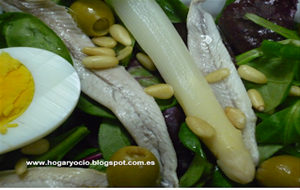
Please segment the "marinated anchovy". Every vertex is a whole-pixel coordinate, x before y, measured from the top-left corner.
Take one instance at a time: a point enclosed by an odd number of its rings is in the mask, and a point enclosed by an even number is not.
[[[228,52],[223,43],[212,16],[202,8],[202,2],[205,0],[193,0],[190,6],[187,22],[188,34],[188,46],[189,50],[202,73],[205,76],[219,69],[226,68],[230,70],[229,76],[217,82],[209,83],[212,89],[219,102],[224,109],[227,107],[233,107],[238,109],[246,115],[246,125],[244,129],[242,129],[243,138],[246,146],[252,155],[253,161],[257,166],[259,159],[259,155],[255,136],[256,116],[252,108],[252,105],[245,88],[240,78]]]
[[[162,186],[173,187],[178,186],[178,181],[176,173],[177,161],[176,154],[168,133],[166,125],[162,114],[154,98],[146,94],[143,89],[139,84],[123,67],[119,66],[109,69],[98,70],[88,69],[83,66],[81,61],[86,55],[80,51],[84,47],[91,47],[95,46],[87,36],[79,30],[71,17],[67,12],[65,7],[57,5],[50,0],[0,0],[0,5],[2,5],[6,11],[19,9],[21,11],[29,13],[37,17],[44,22],[57,33],[60,38],[65,42],[73,58],[73,65],[79,76],[81,81],[81,87],[83,92],[101,104],[112,110],[127,129],[139,146],[145,147],[149,150],[156,156],[160,163],[162,182]]]
[[[9,170],[0,172],[0,186],[3,187],[61,187],[59,188],[66,187],[107,187],[108,183],[106,178],[106,174],[92,169],[80,168],[68,168],[46,167],[36,167],[34,168],[30,168],[24,173],[20,175],[17,175],[14,170]]]

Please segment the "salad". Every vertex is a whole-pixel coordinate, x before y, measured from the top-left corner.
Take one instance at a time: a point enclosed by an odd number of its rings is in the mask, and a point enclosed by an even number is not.
[[[256,164],[256,177],[250,180],[242,181],[231,176],[224,166],[217,161],[221,154],[208,144],[215,141],[206,140],[219,132],[204,121],[206,132],[194,130],[192,123],[199,123],[198,119],[187,117],[192,115],[181,99],[185,95],[178,94],[183,76],[167,78],[170,70],[178,71],[180,65],[169,65],[165,68],[156,60],[162,57],[151,54],[151,42],[143,42],[143,37],[137,37],[144,32],[134,32],[134,26],[129,15],[121,1],[113,0],[100,1],[64,0],[45,1],[45,8],[51,5],[68,7],[68,13],[78,26],[88,37],[82,37],[83,40],[92,41],[95,46],[101,46],[101,37],[106,36],[110,41],[115,32],[110,31],[112,25],[117,25],[122,29],[116,29],[114,39],[118,39],[118,35],[126,35],[110,47],[114,50],[118,65],[110,65],[107,74],[103,66],[99,66],[101,70],[91,73],[87,70],[99,69],[93,62],[88,60],[84,68],[77,63],[77,59],[83,60],[76,47],[80,46],[66,34],[53,35],[56,31],[55,26],[39,28],[43,21],[43,13],[30,12],[30,8],[26,9],[16,1],[10,2],[1,0],[0,4],[6,12],[0,14],[0,47],[4,48],[17,46],[36,47],[52,51],[69,61],[76,69],[82,80],[82,92],[75,110],[61,126],[41,140],[23,148],[0,155],[0,182],[13,186],[10,176],[16,174],[12,170],[25,161],[48,161],[52,167],[38,165],[26,166],[30,169],[39,168],[35,175],[39,176],[39,172],[47,172],[47,167],[50,178],[59,173],[58,169],[84,169],[78,171],[84,180],[98,181],[97,186],[119,186],[128,186],[205,187],[246,187],[269,186],[299,186],[299,171],[294,171],[299,167],[300,107],[300,63],[299,52],[300,28],[294,17],[297,10],[297,1],[265,3],[262,11],[256,7],[267,1],[252,0],[258,4],[248,4],[243,1],[220,1],[217,9],[213,10],[214,22],[219,29],[225,45],[237,69],[247,65],[266,75],[267,83],[259,84],[243,79],[242,81],[246,90],[254,89],[262,96],[264,109],[260,110],[253,104],[253,109],[257,118],[255,129],[258,157],[257,163],[251,159],[244,164],[251,167]],[[187,23],[191,9],[189,1],[169,0],[158,0],[151,2],[160,7],[168,20],[176,29],[176,33],[182,40],[182,49],[186,48],[189,42]],[[123,85],[136,93],[140,93],[134,82],[127,81],[127,77],[136,79],[142,90],[158,85],[168,83],[161,87],[166,98],[152,91],[148,92],[154,99],[131,99],[137,96],[128,97],[128,104],[124,99],[118,100],[119,95],[117,90],[108,90],[114,97],[107,97],[103,89],[96,92],[104,95],[94,94],[90,87],[94,83],[88,79],[95,75],[102,79],[107,77],[105,85],[115,86],[115,79],[124,82],[117,85],[122,93]],[[134,128],[134,122],[130,123],[131,113],[130,107],[134,102],[140,110],[154,100],[161,116],[148,114],[158,123],[162,117],[166,129],[158,129],[154,132],[145,127],[147,119],[143,118],[141,112],[142,129]],[[125,160],[124,154],[129,150],[141,151],[145,155],[136,159],[151,163],[141,171],[138,166],[109,167],[109,162]],[[273,176],[276,167],[283,164],[290,168],[291,174],[282,174],[278,178]],[[95,15],[89,15],[86,9],[92,9],[96,15],[106,19],[100,21],[96,28],[90,29]],[[29,152],[39,145],[48,147],[46,151],[35,155]],[[38,32],[31,38],[16,38],[17,35],[31,34],[33,30]],[[124,103],[122,109],[108,103],[112,101]],[[273,17],[267,21],[263,16],[264,9]],[[161,149],[157,148],[152,136],[160,140]],[[209,11],[211,1],[207,0],[202,6]],[[7,5],[27,11],[17,13]],[[167,167],[171,168],[171,163],[177,166],[175,170],[165,171]],[[138,11],[138,5],[132,5],[127,7]],[[283,9],[272,8],[276,3],[280,4]],[[50,36],[47,43],[40,42],[46,36]],[[71,184],[72,179],[66,179],[65,185]],[[72,170],[67,170],[62,176],[71,174]],[[70,166],[71,161],[83,164]],[[242,128],[238,130],[238,138],[242,138],[241,132]],[[84,183],[78,182],[78,186],[89,186]],[[85,49],[84,58],[91,51]],[[95,162],[103,164],[85,164],[85,162]],[[14,184],[22,187],[22,180]],[[60,44],[57,48],[57,41],[62,41],[66,44]],[[73,49],[68,47],[68,43],[74,44]],[[149,28],[157,26],[145,23]],[[138,150],[141,144],[147,147]],[[175,150],[167,149],[170,144]],[[125,183],[132,178],[133,183]],[[19,175],[26,173],[24,168]],[[282,19],[286,25],[281,26]],[[148,133],[149,139],[144,143]],[[39,180],[32,177],[31,181]],[[288,19],[286,15],[293,15]],[[107,90],[111,86],[104,86]],[[170,175],[173,171],[177,175]],[[248,152],[247,157],[252,158]],[[157,37],[163,43],[163,39]],[[122,41],[125,37],[128,41]],[[171,59],[167,57],[165,62]],[[29,22],[31,27],[27,27]],[[137,134],[142,134],[142,138]]]

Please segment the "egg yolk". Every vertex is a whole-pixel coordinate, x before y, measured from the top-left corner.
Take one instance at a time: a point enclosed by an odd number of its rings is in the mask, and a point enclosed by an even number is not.
[[[29,70],[18,60],[13,58],[6,52],[2,52],[0,55],[0,134],[6,134],[9,127],[15,127],[19,124],[10,124],[13,120],[20,116],[28,107],[33,99],[34,91],[35,87],[34,86],[34,81],[32,76]]]

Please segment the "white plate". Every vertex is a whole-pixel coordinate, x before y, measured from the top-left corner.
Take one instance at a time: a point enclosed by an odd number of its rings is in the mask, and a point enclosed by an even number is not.
[[[18,127],[12,128],[8,128],[7,134],[0,134],[0,154],[16,149],[35,141],[47,135],[63,123],[73,111],[78,101],[80,93],[80,82],[77,74],[71,64],[61,57],[51,52],[42,49],[23,47],[0,49],[0,52],[8,52],[13,58],[17,59],[27,67],[33,76],[35,84],[35,93],[31,103],[24,113],[13,121],[10,123],[18,123]]]

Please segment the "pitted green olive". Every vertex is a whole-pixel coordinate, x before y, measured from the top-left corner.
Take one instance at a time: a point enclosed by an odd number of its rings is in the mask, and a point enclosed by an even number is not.
[[[122,148],[112,155],[110,162],[114,165],[109,165],[106,172],[107,176],[108,183],[110,187],[150,187],[157,186],[159,182],[159,177],[160,169],[158,161],[154,155],[148,150],[144,148],[136,146],[127,146]]]
[[[294,157],[295,156],[283,155],[279,155],[281,156],[276,156],[269,159],[261,163],[258,168],[256,174],[256,178],[259,183],[264,186],[271,187],[300,187],[300,158]]]
[[[100,36],[106,35],[110,26],[115,23],[115,19],[112,11],[108,6],[107,4],[100,0],[76,0],[70,7],[70,8],[69,12],[80,29],[86,34],[91,37]]]

